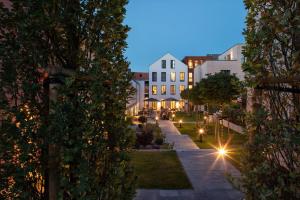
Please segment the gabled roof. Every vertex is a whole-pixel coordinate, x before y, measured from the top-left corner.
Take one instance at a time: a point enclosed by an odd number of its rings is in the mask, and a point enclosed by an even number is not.
[[[163,59],[164,57],[169,56],[171,57],[178,62],[182,63],[183,65],[187,65],[180,60],[171,54],[169,53],[167,53],[165,54],[158,59],[156,60],[151,64],[150,65],[150,66],[157,62],[158,61]]]

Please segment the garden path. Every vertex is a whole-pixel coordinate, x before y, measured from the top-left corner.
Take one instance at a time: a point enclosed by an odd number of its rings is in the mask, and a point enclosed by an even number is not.
[[[231,164],[224,159],[218,157],[215,149],[199,149],[195,143],[186,135],[181,135],[180,133],[171,121],[162,120],[158,123],[166,137],[167,142],[174,143],[174,147],[185,171],[193,187],[193,190],[138,190],[135,200],[212,200],[238,200],[243,198],[243,194],[237,190],[230,184],[226,178],[226,173],[230,173],[233,177],[240,177],[239,171],[234,168]]]

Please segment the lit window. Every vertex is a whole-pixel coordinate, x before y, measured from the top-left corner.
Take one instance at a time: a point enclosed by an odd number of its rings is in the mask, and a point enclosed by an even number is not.
[[[152,94],[155,95],[157,94],[157,86],[156,85],[152,85]]]
[[[176,80],[176,72],[171,72],[170,77],[171,82],[175,82]]]
[[[180,91],[181,93],[184,89],[185,91],[185,86],[184,85],[180,85]]]
[[[157,81],[157,72],[152,72],[152,81],[155,82]]]
[[[193,85],[189,85],[189,89],[192,89],[193,87]]]
[[[171,109],[176,109],[176,101],[171,101],[171,107],[170,105]]]
[[[152,109],[156,110],[157,108],[157,102],[152,102]]]
[[[171,60],[170,63],[170,67],[171,69],[175,69],[175,60]]]
[[[170,93],[171,95],[175,95],[176,93],[176,89],[175,85],[171,85],[170,88]]]
[[[166,60],[162,60],[161,63],[162,61],[161,65],[162,63],[162,68],[165,69],[166,67]]]
[[[198,66],[199,62],[198,64],[198,60],[195,60],[195,66]]]
[[[193,67],[193,62],[194,61],[190,60],[188,62],[188,66],[191,70]]]
[[[161,82],[166,82],[166,72],[161,72]]]
[[[166,94],[166,85],[161,85],[161,94],[164,95]]]
[[[180,80],[181,82],[185,81],[185,73],[184,72],[180,72]]]
[[[161,106],[162,108],[166,108],[166,101],[162,100],[161,102]]]
[[[189,74],[189,82],[193,82],[193,73],[191,71]]]

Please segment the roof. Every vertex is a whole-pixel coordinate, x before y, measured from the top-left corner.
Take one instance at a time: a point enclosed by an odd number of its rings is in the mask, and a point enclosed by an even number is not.
[[[149,80],[149,74],[146,72],[134,72],[134,74],[133,79],[136,80]]]
[[[184,62],[188,60],[206,60],[204,61],[209,60],[214,60],[218,58],[218,54],[208,54],[210,55],[202,56],[186,56],[181,60]]]

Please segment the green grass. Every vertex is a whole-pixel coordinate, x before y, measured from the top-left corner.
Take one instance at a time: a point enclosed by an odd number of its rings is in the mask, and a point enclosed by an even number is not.
[[[238,168],[240,168],[240,162],[242,155],[243,144],[245,144],[247,140],[247,136],[242,134],[237,133],[232,130],[229,130],[229,134],[227,133],[228,129],[224,126],[223,133],[223,138],[221,132],[220,135],[220,140],[215,135],[215,126],[212,124],[207,126],[206,133],[203,137],[203,141],[202,144],[199,140],[198,130],[196,129],[196,125],[187,123],[188,124],[182,124],[182,127],[180,128],[178,123],[174,123],[174,124],[182,134],[184,134],[189,135],[199,148],[204,149],[210,149],[215,147],[219,147],[219,140],[222,145],[227,144],[226,148],[230,150],[230,157],[228,157],[228,159],[232,164]]]
[[[197,118],[197,114],[195,113],[178,112],[177,112],[175,114],[175,121],[183,120],[181,121],[185,122],[195,122]],[[201,113],[200,118],[202,115]]]
[[[139,151],[131,152],[132,161],[135,168],[135,171],[138,177],[138,188],[151,189],[183,189],[192,188],[192,187],[183,169],[175,151],[148,152]]]

